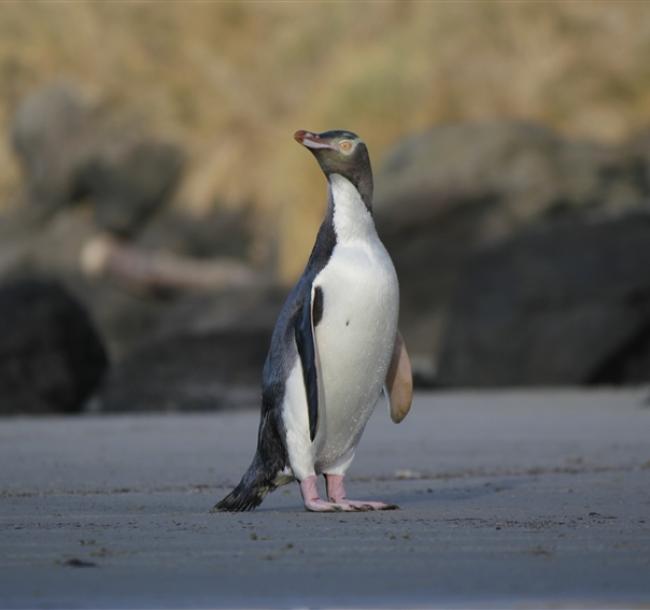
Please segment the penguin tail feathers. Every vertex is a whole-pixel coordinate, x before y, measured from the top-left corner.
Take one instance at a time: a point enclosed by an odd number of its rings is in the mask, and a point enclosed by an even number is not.
[[[261,504],[263,499],[270,489],[267,487],[256,486],[252,487],[244,485],[241,482],[235,489],[215,505],[211,512],[232,512],[249,511],[254,509]]]
[[[277,472],[271,473],[265,470],[256,456],[251,465],[242,478],[239,484],[225,497],[214,506],[211,512],[230,512],[249,511],[254,509],[260,505],[267,493],[274,490],[277,486],[275,482]]]
[[[252,510],[260,505],[266,494],[280,486],[293,480],[293,476],[282,473],[286,463],[286,452],[277,427],[272,407],[263,407],[258,436],[258,448],[251,464],[234,490],[214,506],[212,512],[226,511],[230,512],[247,511]]]

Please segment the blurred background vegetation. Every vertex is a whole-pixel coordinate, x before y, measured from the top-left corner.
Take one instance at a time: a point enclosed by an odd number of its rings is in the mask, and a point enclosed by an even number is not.
[[[0,387],[13,389],[0,412],[135,408],[203,408],[256,403],[260,370],[272,325],[287,288],[303,268],[326,204],[325,181],[313,159],[291,139],[295,130],[353,129],[367,141],[375,169],[377,223],[401,277],[403,327],[421,385],[496,385],[639,382],[650,379],[650,261],[650,131],[650,4],[642,1],[432,1],[322,2],[74,1],[4,1],[0,8],[0,187],[0,275],[8,284],[0,294],[0,312],[15,333],[0,346]]]
[[[264,218],[258,230],[278,231],[281,276],[289,281],[301,270],[324,206],[324,186],[319,170],[292,141],[291,135],[298,127],[317,131],[338,127],[355,130],[367,140],[376,166],[397,138],[438,123],[502,117],[539,120],[569,134],[616,140],[647,124],[650,105],[650,6],[641,1],[496,2],[419,2],[404,0],[381,2],[55,2],[3,2],[0,23],[0,126],[5,132],[18,102],[36,88],[57,79],[73,81],[88,95],[146,122],[153,131],[182,144],[190,160],[176,202],[200,215],[213,206],[254,206]],[[0,148],[0,206],[7,206],[21,178],[6,138]]]

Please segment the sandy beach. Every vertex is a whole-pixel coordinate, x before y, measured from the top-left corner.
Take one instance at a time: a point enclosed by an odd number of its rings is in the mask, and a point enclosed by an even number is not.
[[[257,422],[257,411],[188,415],[104,416],[2,420],[0,433],[0,608],[297,607],[620,607],[650,603],[650,409],[647,390],[569,390],[419,393],[409,418],[398,427],[390,422],[384,405],[380,405],[367,428],[349,478],[349,496],[395,502],[402,510],[382,513],[312,514],[303,511],[296,484],[280,488],[253,513],[209,514],[209,509],[238,479],[253,454]]]

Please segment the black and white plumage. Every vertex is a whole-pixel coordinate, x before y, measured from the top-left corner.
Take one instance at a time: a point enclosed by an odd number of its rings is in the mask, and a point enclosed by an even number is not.
[[[215,510],[249,510],[259,505],[267,492],[295,478],[300,482],[306,509],[316,511],[385,509],[394,507],[383,503],[352,501],[345,497],[343,478],[354,456],[355,448],[384,387],[388,389],[393,419],[400,422],[410,407],[412,388],[409,360],[397,329],[399,302],[398,282],[392,262],[377,234],[372,215],[372,174],[366,145],[355,134],[345,131],[332,131],[319,134],[300,131],[294,137],[313,152],[328,180],[329,194],[327,211],[305,270],[286,300],[276,324],[263,373],[262,409],[256,454],[251,465],[236,488],[215,506]],[[315,482],[320,473],[326,476],[329,501],[320,500]]]

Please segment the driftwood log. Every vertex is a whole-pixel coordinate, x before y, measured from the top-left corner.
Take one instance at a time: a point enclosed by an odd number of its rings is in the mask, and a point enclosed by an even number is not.
[[[186,290],[217,290],[225,288],[242,288],[269,281],[248,265],[231,258],[214,258],[207,260],[194,259],[160,251],[148,251],[107,234],[100,234],[89,240],[82,249],[80,256],[80,263],[82,270],[86,275],[94,277],[107,277],[119,282],[129,289],[148,294],[161,294]]]

